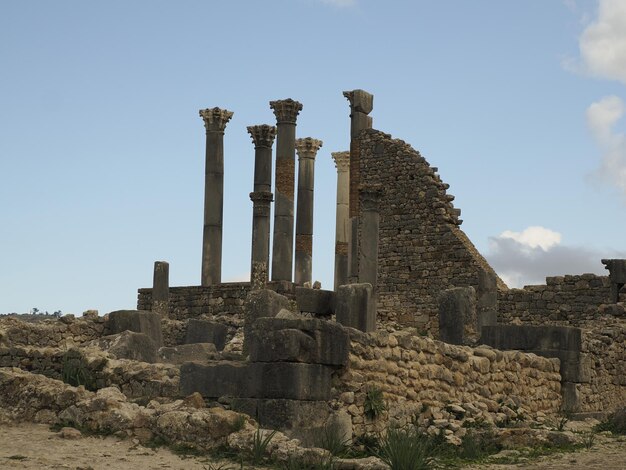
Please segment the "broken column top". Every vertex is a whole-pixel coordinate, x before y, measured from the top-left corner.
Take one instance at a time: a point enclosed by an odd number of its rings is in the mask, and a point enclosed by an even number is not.
[[[225,109],[215,107],[213,108],[201,109],[199,112],[200,117],[202,118],[207,132],[224,132],[227,123],[232,117],[234,113]]]
[[[323,141],[309,137],[296,139],[295,143],[295,147],[299,158],[309,158],[314,159],[318,151],[322,147]]]
[[[267,148],[271,148],[273,144],[276,134],[276,127],[265,124],[261,125],[247,126],[248,133],[250,134],[253,142],[256,148],[262,147]]]
[[[332,157],[335,162],[336,168],[340,171],[348,171],[350,162],[350,151],[343,151],[341,152],[331,152]]]
[[[273,111],[276,117],[278,124],[287,123],[295,124],[299,112],[303,109],[303,105],[301,103],[290,98],[280,100],[270,101],[270,107]]]
[[[378,184],[364,184],[359,187],[359,193],[361,205],[364,211],[374,211],[378,210],[379,203],[381,198],[383,194],[383,190],[382,185]]]
[[[365,114],[369,114],[373,108],[373,95],[365,91],[360,89],[349,91],[344,91],[343,95],[349,100],[352,111],[360,112]]]
[[[609,275],[612,281],[618,283],[626,283],[626,259],[602,259],[601,262],[605,265],[605,269],[609,270]]]

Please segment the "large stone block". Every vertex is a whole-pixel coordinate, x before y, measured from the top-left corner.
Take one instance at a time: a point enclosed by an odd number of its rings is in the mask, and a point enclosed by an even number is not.
[[[368,283],[350,284],[339,286],[336,296],[335,308],[336,320],[343,325],[357,329],[366,332],[371,332],[376,330],[376,302],[373,293],[372,285]]]
[[[321,316],[329,316],[333,314],[335,309],[335,292],[326,290],[306,288],[307,287],[296,287],[295,291],[297,307],[300,312],[306,312]]]
[[[120,310],[109,313],[106,330],[111,334],[120,333],[127,330],[139,333],[143,333],[150,337],[155,344],[157,348],[163,345],[161,322],[161,316],[157,313],[148,311],[134,310]]]
[[[568,412],[576,412],[580,411],[580,394],[576,383],[566,382],[561,383],[562,407],[563,411]]]
[[[162,362],[174,364],[182,364],[186,362],[205,362],[211,359],[214,359],[216,355],[216,346],[212,343],[194,343],[190,344],[186,344],[173,347],[163,347],[158,350],[158,356]]]
[[[317,364],[285,363],[276,362],[270,363],[230,362],[224,361],[210,364],[203,364],[191,362],[181,365],[180,385],[181,395],[188,395],[194,392],[198,392],[204,396],[214,398],[225,396],[241,398],[280,398],[296,400],[330,400],[330,390],[331,368]]]
[[[344,366],[348,363],[349,349],[349,337],[347,332],[338,324],[318,319],[294,319],[260,318],[252,325],[248,341],[250,360],[254,362],[297,362],[330,365],[335,366]]]
[[[462,344],[476,340],[478,336],[476,310],[476,303],[475,290],[471,287],[457,287],[442,291],[439,296],[439,336],[442,341],[453,344]]]
[[[119,333],[102,337],[96,340],[91,341],[89,345],[94,346],[113,355],[119,359],[126,359],[150,363],[157,363],[157,347],[151,338],[147,335],[143,333],[137,333],[129,330],[125,330]]]
[[[279,430],[291,438],[298,439],[306,446],[320,446],[319,441],[325,430],[334,427],[346,442],[352,437],[352,423],[349,415],[344,411],[333,411],[327,401],[309,401],[278,399],[236,399],[232,405],[234,410],[248,414],[254,418],[262,427]]]
[[[482,327],[481,341],[485,344],[489,345],[497,349],[508,349],[530,351],[539,351],[558,350],[573,351],[577,352],[581,350],[581,332],[580,328],[560,326],[507,325],[492,325]]]
[[[268,289],[251,291],[246,298],[244,310],[244,340],[243,349],[246,354],[248,350],[248,339],[250,327],[258,318],[269,317],[275,317],[282,309],[291,310],[291,303],[288,298],[273,291]]]
[[[189,319],[187,323],[187,327],[185,340],[185,344],[202,343],[213,343],[218,351],[223,350],[226,342],[228,331],[228,327],[222,323],[214,322],[202,319]]]

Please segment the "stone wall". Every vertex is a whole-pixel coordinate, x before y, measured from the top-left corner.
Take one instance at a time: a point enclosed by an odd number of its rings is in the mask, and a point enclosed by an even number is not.
[[[557,413],[561,405],[559,361],[517,351],[499,351],[486,347],[474,348],[451,345],[405,332],[365,334],[349,328],[351,344],[348,367],[339,371],[333,381],[334,407],[344,408],[351,415],[355,435],[378,431],[389,423],[403,425],[413,420],[426,417],[434,421],[445,418],[456,412],[478,421],[504,423],[513,419],[532,418],[540,415]],[[387,410],[377,419],[367,418],[365,410],[368,392],[374,389],[382,390]]]
[[[96,314],[75,318],[71,314],[64,317],[35,322],[22,321],[17,318],[7,317],[0,319],[0,344],[10,344],[29,345],[33,347],[70,347],[74,345],[80,345],[103,336],[105,326],[105,318]]]
[[[453,197],[446,192],[448,185],[442,182],[435,169],[411,146],[377,130],[364,130],[360,136],[360,179],[363,184],[380,184],[384,191],[380,204],[380,245],[378,259],[378,288],[379,318],[383,323],[388,322],[417,327],[421,332],[431,331],[436,336],[438,327],[437,314],[437,297],[440,291],[451,287],[478,286],[478,270],[494,272],[460,228],[459,211],[452,206]],[[498,279],[499,288],[507,287]]]
[[[582,350],[590,360],[590,382],[576,385],[581,412],[594,412],[598,411],[611,412],[626,405],[626,320],[605,317],[595,325],[583,331]]]
[[[527,286],[522,289],[512,289],[499,292],[499,311],[498,322],[503,323],[509,323],[516,319],[526,324],[541,325],[545,324],[567,326],[583,326],[598,318],[598,306],[610,301],[610,284],[608,276],[599,276],[592,274],[546,277],[546,285],[539,285]]]
[[[84,358],[83,366],[93,377],[95,381],[94,386],[99,389],[116,385],[128,398],[153,397],[177,397],[179,393],[179,367],[169,364],[151,364],[121,359],[113,359],[100,351],[81,349],[80,356]],[[67,350],[55,348],[39,348],[27,346],[0,346],[0,367],[13,367],[58,380],[62,378]]]

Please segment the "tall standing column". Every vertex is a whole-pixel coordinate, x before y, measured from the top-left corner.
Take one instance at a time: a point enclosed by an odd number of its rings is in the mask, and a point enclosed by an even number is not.
[[[223,207],[223,141],[224,129],[234,113],[227,110],[215,107],[213,108],[200,110],[199,114],[204,121],[206,132],[205,194],[202,262],[201,285],[206,286],[221,283],[222,239]]]
[[[152,311],[167,316],[169,308],[169,263],[162,261],[155,261],[154,266],[153,277],[152,300]]]
[[[312,280],[312,251],[313,229],[314,187],[314,178],[315,158],[318,151],[322,146],[322,141],[308,137],[296,140],[295,144],[298,155],[298,182],[296,224],[295,261],[295,283],[301,285]]]
[[[250,197],[253,203],[253,218],[251,260],[251,289],[264,289],[268,280],[269,256],[270,226],[270,207],[274,197],[271,192],[272,146],[276,133],[276,127],[267,125],[248,126],[247,129],[251,136],[255,147],[254,192],[250,193]]]
[[[382,194],[382,188],[378,185],[363,185],[360,190],[360,202],[361,206],[359,251],[358,282],[371,284],[373,288],[373,297],[377,297],[378,252],[379,244],[379,204]]]
[[[349,214],[350,218],[349,233],[348,266],[348,276],[351,281],[357,280],[359,270],[358,225],[359,207],[359,188],[361,183],[360,176],[360,160],[358,140],[358,136],[363,129],[372,128],[372,118],[367,115],[373,110],[373,95],[363,90],[343,91],[343,95],[350,101],[351,115],[350,171]]]
[[[271,101],[270,106],[273,110],[277,120],[277,139],[275,185],[274,230],[273,238],[272,269],[271,277],[272,281],[291,281],[293,268],[294,216],[295,147],[295,130],[297,117],[302,108],[302,104],[291,99]]]
[[[350,153],[349,151],[331,153],[337,169],[336,220],[335,262],[334,279],[334,289],[336,292],[339,286],[347,284],[348,280],[348,233],[349,211],[349,175]]]

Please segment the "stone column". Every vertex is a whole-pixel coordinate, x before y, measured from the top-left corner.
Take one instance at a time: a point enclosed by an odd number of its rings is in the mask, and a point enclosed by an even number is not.
[[[299,285],[312,281],[312,248],[313,226],[314,188],[314,167],[316,154],[322,146],[322,141],[308,137],[307,138],[297,139],[295,144],[298,155],[298,182],[296,224],[295,261],[295,283]]]
[[[350,152],[347,151],[343,152],[335,152],[331,153],[337,169],[336,222],[335,259],[334,284],[334,289],[336,292],[339,286],[347,284],[348,280],[348,241],[349,205],[349,174]]]
[[[234,113],[229,111],[215,107],[215,108],[200,110],[199,114],[204,121],[206,132],[205,194],[202,262],[201,285],[206,286],[221,283],[222,239],[223,204],[223,141],[224,129]]]
[[[601,263],[605,265],[605,269],[609,270],[609,278],[611,285],[611,296],[610,303],[616,303],[620,301],[620,292],[626,284],[626,259],[602,259]]]
[[[478,274],[478,288],[476,293],[477,301],[477,329],[478,337],[480,337],[483,326],[497,325],[497,316],[498,304],[497,279],[495,273],[484,269],[479,269]]]
[[[358,277],[359,269],[358,265],[359,261],[358,235],[357,231],[358,225],[359,208],[360,166],[359,146],[357,137],[363,129],[372,128],[372,118],[367,115],[373,110],[373,95],[363,90],[343,91],[343,95],[349,100],[351,112],[350,173],[349,182],[350,186],[349,197],[349,213],[350,219],[349,232],[348,266],[348,277],[352,282]]]
[[[153,277],[152,300],[152,311],[167,316],[169,304],[169,264],[164,261],[155,261],[154,266]]]
[[[247,127],[247,130],[250,134],[255,147],[254,185],[254,192],[271,192],[272,171],[272,147],[276,134],[276,127],[267,125],[257,125]]]
[[[367,283],[372,284],[374,299],[377,295],[378,252],[379,240],[379,204],[382,193],[382,188],[378,185],[365,185],[360,188],[360,198],[361,210],[359,250],[358,279],[358,283]]]
[[[275,198],[273,246],[272,259],[272,270],[271,277],[272,281],[291,281],[293,268],[294,216],[295,147],[295,130],[297,117],[302,108],[302,104],[291,99],[271,101],[270,106],[273,110],[277,120],[277,142],[275,180]]]
[[[256,191],[249,194],[253,204],[253,220],[252,239],[251,262],[251,287],[253,290],[265,288],[268,278],[269,251],[270,219],[270,205],[273,200],[273,196],[271,192],[265,191]]]

